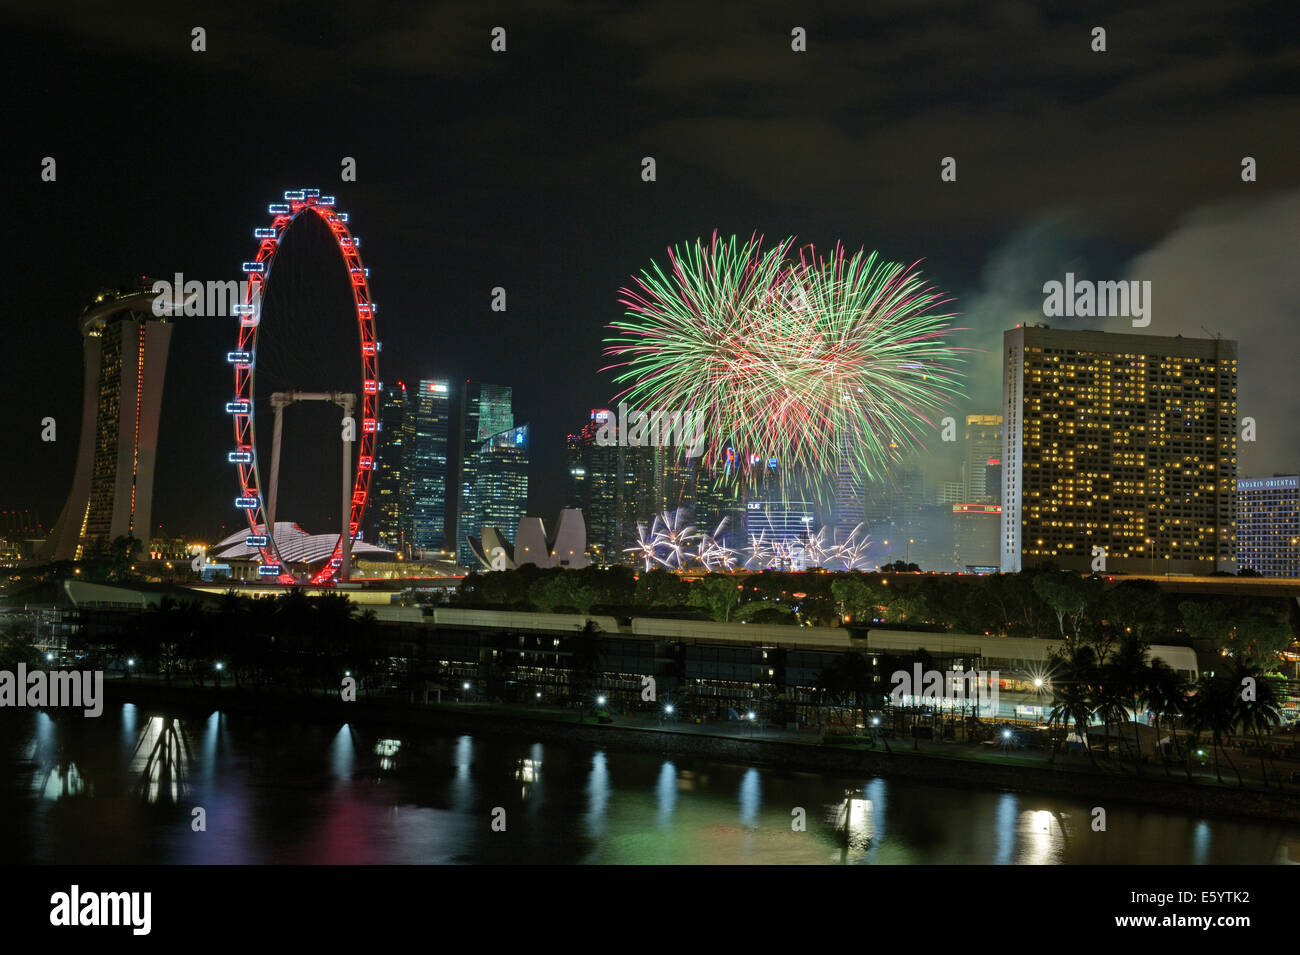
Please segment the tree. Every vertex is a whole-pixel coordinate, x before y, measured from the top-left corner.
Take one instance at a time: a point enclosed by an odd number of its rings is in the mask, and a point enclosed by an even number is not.
[[[1258,748],[1262,778],[1267,789],[1268,775],[1265,764],[1263,735],[1281,722],[1280,698],[1278,685],[1281,681],[1269,677],[1260,665],[1237,659],[1230,667],[1227,679],[1234,687],[1237,693],[1236,720],[1244,731],[1253,735]]]
[[[1210,643],[1214,648],[1227,650],[1229,654],[1269,666],[1275,662],[1278,653],[1290,646],[1294,639],[1289,608],[1275,600],[1256,598],[1233,598],[1216,597],[1206,600],[1186,600],[1178,605],[1185,630],[1192,638]]]
[[[81,563],[85,569],[85,578],[90,581],[105,583],[120,583],[129,580],[132,575],[132,563],[143,548],[142,541],[130,535],[121,535],[110,541],[102,537],[94,539],[86,549]]]
[[[576,697],[580,704],[578,718],[581,721],[588,696],[598,683],[600,671],[601,649],[599,633],[594,621],[588,620],[582,629],[569,639],[570,663],[570,687],[571,697]]]
[[[723,574],[711,574],[693,582],[690,586],[687,603],[705,610],[715,622],[728,622],[741,604],[743,589],[743,584],[738,583],[736,576]]]
[[[1090,605],[1093,593],[1086,580],[1073,572],[1052,570],[1032,576],[1032,591],[1056,614],[1059,632],[1062,637],[1079,636],[1081,618]],[[1066,634],[1065,621],[1067,617],[1071,622],[1070,634]]]
[[[881,586],[860,576],[840,577],[833,580],[831,586],[831,593],[838,604],[843,615],[849,617],[849,622],[864,623],[871,623],[875,617],[878,608],[885,606],[891,598]]]
[[[1167,628],[1164,594],[1157,583],[1147,580],[1126,580],[1107,592],[1103,599],[1103,608],[1105,616],[1120,633],[1130,633],[1148,644],[1164,636]]]
[[[662,569],[654,569],[648,572],[640,572],[636,583],[635,598],[637,603],[644,604],[655,607],[678,607],[685,604],[689,593],[687,584],[677,575]]]
[[[12,673],[20,663],[34,669],[40,667],[40,653],[36,646],[36,635],[32,627],[10,626],[0,636],[0,669]],[[18,692],[25,693],[25,688],[19,688]]]
[[[1212,675],[1203,672],[1189,701],[1189,722],[1198,736],[1200,732],[1207,731],[1211,733],[1215,757],[1215,770],[1219,783],[1223,782],[1220,766],[1220,754],[1225,752],[1222,745],[1225,738],[1230,736],[1238,714],[1238,702],[1236,690],[1230,679],[1223,672]],[[1242,785],[1240,773],[1228,754],[1228,760],[1238,779],[1238,785]]]
[[[879,568],[881,572],[900,573],[919,573],[921,569],[917,564],[900,560],[882,565]]]
[[[829,698],[839,705],[847,699],[852,700],[856,708],[851,711],[851,718],[856,726],[856,716],[859,711],[865,724],[872,683],[872,668],[862,651],[850,650],[835,658],[831,665],[822,670],[815,683],[822,699]]]
[[[1159,747],[1161,725],[1165,720],[1169,720],[1171,740],[1176,753],[1177,749],[1177,735],[1173,728],[1173,720],[1186,710],[1186,680],[1162,660],[1154,658],[1147,662],[1146,683],[1143,694],[1155,716],[1156,740]],[[1166,774],[1171,775],[1167,760],[1162,759]]]
[[[1140,728],[1136,716],[1148,693],[1149,685],[1149,671],[1146,661],[1147,645],[1134,634],[1126,634],[1121,640],[1104,668],[1103,678],[1107,680],[1124,705],[1117,712],[1127,723],[1129,710],[1133,713],[1133,728],[1136,751],[1135,766],[1140,776],[1142,758]]]

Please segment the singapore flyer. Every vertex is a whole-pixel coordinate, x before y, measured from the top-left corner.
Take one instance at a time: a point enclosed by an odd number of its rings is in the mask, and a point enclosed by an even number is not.
[[[270,225],[253,230],[258,243],[256,256],[241,266],[247,280],[240,304],[234,308],[239,322],[236,349],[226,356],[234,369],[235,395],[225,408],[233,418],[235,446],[227,458],[238,467],[239,493],[234,505],[245,513],[250,531],[245,543],[260,554],[259,576],[284,584],[326,585],[350,578],[350,555],[362,526],[375,459],[379,383],[374,318],[368,275],[359,251],[360,241],[351,234],[347,214],[336,210],[334,197],[320,194],[318,189],[286,190],[283,201],[269,204]],[[339,253],[353,300],[360,355],[360,380],[349,381],[344,388],[321,391],[285,390],[268,395],[275,422],[271,436],[258,434],[255,414],[258,347],[264,305],[281,245],[292,224],[307,213],[325,224]],[[339,539],[328,559],[318,568],[294,569],[305,566],[301,555],[286,552],[286,543],[275,538],[283,410],[299,402],[324,402],[339,406],[343,490],[339,510]]]

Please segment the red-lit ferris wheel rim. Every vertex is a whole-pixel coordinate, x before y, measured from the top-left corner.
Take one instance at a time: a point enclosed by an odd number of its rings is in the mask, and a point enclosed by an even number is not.
[[[238,465],[241,494],[235,505],[245,511],[252,537],[265,536],[257,545],[262,565],[281,569],[274,579],[283,585],[297,582],[285,567],[264,512],[253,425],[253,383],[263,295],[281,239],[299,215],[309,211],[320,217],[330,229],[347,270],[355,302],[362,365],[361,414],[357,429],[360,445],[350,503],[349,539],[356,541],[368,498],[370,478],[373,469],[379,383],[377,375],[377,344],[374,332],[375,307],[369,294],[368,275],[359,252],[359,242],[349,230],[347,213],[336,212],[334,196],[321,196],[317,189],[286,190],[283,203],[270,203],[271,226],[254,230],[259,243],[255,259],[242,265],[248,282],[242,304],[236,308],[239,326],[237,351],[228,356],[235,368],[235,399],[226,409],[233,415],[236,447],[230,458]],[[342,532],[328,562],[309,579],[312,584],[328,584],[337,575],[342,553]],[[264,535],[255,534],[260,525],[266,530]]]

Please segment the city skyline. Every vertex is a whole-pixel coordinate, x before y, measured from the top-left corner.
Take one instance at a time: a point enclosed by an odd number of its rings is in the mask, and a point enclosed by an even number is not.
[[[743,0],[440,0],[302,5],[11,0],[4,12],[12,269],[4,303],[10,465],[0,475],[0,824],[5,859],[31,872],[10,905],[15,928],[184,939],[285,932],[320,871],[355,904],[305,929],[335,942],[410,907],[382,871],[391,866],[517,866],[886,865],[897,882],[867,914],[915,945],[917,900],[939,899],[929,865],[986,867],[1007,885],[980,898],[1015,933],[1118,937],[1143,927],[1287,930],[1275,866],[1300,863],[1300,394],[1295,387],[1300,229],[1300,5],[1282,0],[747,2]],[[196,894],[198,882],[228,881],[230,868],[298,888]]]
[[[1284,251],[1300,220],[1300,174],[1283,159],[1295,151],[1295,102],[1277,99],[1290,67],[1246,16],[1226,15],[1211,34],[1185,5],[1172,22],[1155,10],[1109,13],[1110,51],[1089,50],[1090,15],[1011,8],[968,21],[963,83],[913,57],[940,44],[921,5],[809,18],[807,53],[789,52],[790,15],[691,10],[692,35],[666,45],[665,20],[627,11],[590,23],[566,10],[518,18],[507,54],[491,53],[486,15],[436,27],[412,13],[372,39],[386,50],[406,31],[442,56],[361,58],[361,84],[336,79],[330,52],[345,40],[342,22],[327,15],[316,38],[274,19],[236,45],[216,18],[206,53],[189,50],[190,24],[180,15],[153,11],[132,29],[129,57],[117,56],[112,21],[91,17],[57,26],[18,11],[13,28],[19,69],[32,76],[92,67],[104,82],[19,100],[10,123],[35,152],[29,174],[17,178],[12,211],[44,252],[12,294],[14,311],[42,319],[13,325],[14,349],[28,358],[14,378],[18,428],[38,449],[32,468],[6,475],[0,497],[6,509],[35,509],[49,528],[72,482],[79,406],[77,316],[97,289],[179,272],[204,280],[238,279],[267,197],[300,185],[328,188],[354,216],[374,270],[383,380],[509,380],[535,446],[529,511],[552,517],[565,502],[565,437],[588,408],[610,405],[616,388],[599,373],[601,328],[620,313],[616,290],[668,246],[723,230],[870,247],[897,261],[923,260],[926,273],[955,294],[959,345],[970,348],[970,399],[953,417],[997,408],[995,364],[1005,328],[1042,319],[1043,283],[1066,277],[1153,281],[1152,334],[1204,335],[1201,326],[1242,342],[1242,414],[1259,422],[1259,440],[1242,446],[1242,474],[1293,473],[1300,426],[1281,355],[1268,344],[1285,330],[1295,287]],[[208,317],[177,323],[162,410],[153,523],[177,533],[212,535],[238,525],[220,458],[229,325]],[[112,144],[120,104],[185,120],[199,143],[266,86],[249,80],[250,44],[281,53],[276,72],[297,105],[267,104],[269,125],[284,128],[305,112],[349,117],[248,153],[203,149],[204,174],[195,177],[192,151],[104,149],[92,164],[75,162],[75,143],[87,135]],[[396,129],[364,106],[373,96],[430,118]],[[949,480],[951,447],[936,441],[921,469],[933,481]],[[1000,103],[976,123],[965,115],[977,88],[993,89]],[[867,35],[874,63],[907,63],[919,69],[866,73],[855,53]],[[566,82],[533,90],[537,104],[514,96],[537,68]],[[42,117],[66,112],[75,99],[84,129],[52,129]],[[593,132],[585,116],[618,116],[628,106],[641,119]],[[1142,161],[1118,160],[1106,143],[1143,141]],[[744,109],[728,98],[739,75],[754,84]],[[1072,318],[1071,327],[1117,329],[1125,320]],[[41,181],[40,156],[61,160],[55,182]],[[43,417],[59,422],[59,441],[38,442]],[[957,158],[957,181],[940,180],[942,157]],[[1258,181],[1242,182],[1242,156],[1258,161]],[[356,182],[339,181],[342,158],[356,160]],[[88,231],[77,217],[93,201],[99,225]],[[643,157],[657,159],[656,181],[641,180]],[[1096,131],[1082,140],[1058,135],[1073,125]],[[27,42],[51,28],[67,42]],[[447,90],[429,114],[427,89]],[[505,312],[493,311],[495,288],[505,290]],[[1155,129],[1143,129],[1137,116],[1162,116]],[[1189,140],[1216,144],[1210,151],[1184,149]],[[739,66],[767,58],[759,76]],[[854,117],[878,116],[869,132]]]

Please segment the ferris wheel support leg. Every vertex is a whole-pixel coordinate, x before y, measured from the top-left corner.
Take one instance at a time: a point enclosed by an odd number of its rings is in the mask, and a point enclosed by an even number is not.
[[[351,545],[350,522],[352,481],[351,472],[351,442],[345,439],[341,442],[342,446],[342,497],[341,520],[341,563],[337,580],[342,581],[350,580],[350,559]]]
[[[282,425],[284,404],[273,401],[275,412],[273,434],[271,468],[267,499],[266,524],[265,532],[273,535],[277,500],[282,438]]]

